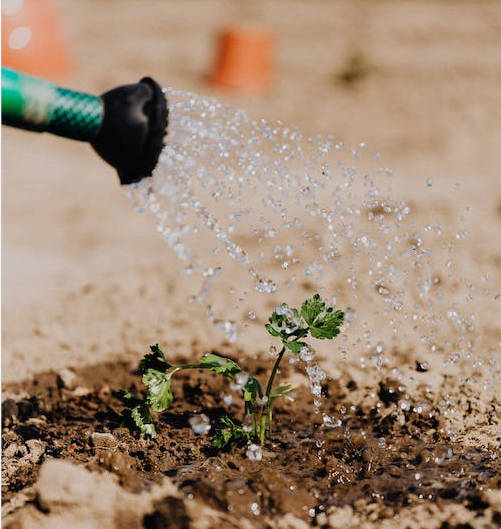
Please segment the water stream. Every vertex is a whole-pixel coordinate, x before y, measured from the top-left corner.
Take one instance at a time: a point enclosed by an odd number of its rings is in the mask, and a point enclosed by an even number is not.
[[[126,189],[138,211],[149,210],[154,216],[158,231],[183,264],[183,273],[192,280],[191,302],[200,303],[203,313],[234,342],[253,325],[261,327],[270,310],[262,314],[262,307],[274,307],[285,301],[293,307],[316,291],[347,313],[342,334],[330,346],[341,362],[348,356],[357,358],[361,369],[386,371],[404,385],[412,385],[413,379],[401,370],[397,355],[417,358],[424,365],[438,361],[441,369],[452,369],[460,362],[469,362],[472,379],[481,375],[485,391],[493,388],[498,371],[494,342],[476,329],[484,302],[500,296],[490,290],[486,273],[479,282],[463,277],[456,250],[469,235],[463,225],[472,211],[466,207],[457,226],[444,226],[442,221],[428,216],[424,225],[413,217],[413,207],[393,194],[394,176],[375,153],[363,142],[351,149],[331,136],[306,137],[296,128],[279,121],[251,120],[244,111],[221,104],[217,100],[169,88],[165,90],[170,112],[167,141],[154,175]],[[324,374],[314,359],[305,359],[316,407]],[[233,299],[233,306],[221,305],[214,293],[222,289]],[[339,426],[342,419],[324,416],[326,426]],[[442,412],[453,412],[455,402],[441,402]],[[433,194],[433,181],[423,178],[423,185]]]

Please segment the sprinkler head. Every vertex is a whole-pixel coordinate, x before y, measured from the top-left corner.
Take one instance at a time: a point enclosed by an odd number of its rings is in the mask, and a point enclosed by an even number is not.
[[[120,178],[121,184],[129,184],[151,175],[157,164],[160,153],[164,145],[163,139],[167,132],[168,116],[167,101],[161,88],[152,78],[144,77],[139,83],[117,87],[105,93],[101,97],[104,107],[104,114],[98,134],[90,143],[101,157],[116,169]]]

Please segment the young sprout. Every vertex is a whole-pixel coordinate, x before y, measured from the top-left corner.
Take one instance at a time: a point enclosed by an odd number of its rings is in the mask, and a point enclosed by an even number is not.
[[[151,412],[161,412],[167,410],[173,401],[172,378],[175,373],[188,369],[205,369],[222,375],[231,380],[234,389],[241,391],[244,402],[244,419],[240,425],[227,416],[221,419],[222,428],[216,430],[212,439],[213,446],[221,449],[233,442],[241,442],[253,446],[253,441],[259,441],[262,447],[267,436],[272,437],[273,405],[277,398],[283,398],[292,401],[291,393],[296,387],[291,383],[282,383],[273,388],[281,360],[287,351],[307,362],[311,355],[311,347],[304,340],[309,336],[318,339],[331,339],[338,335],[345,315],[322,300],[318,293],[302,303],[300,310],[291,307],[284,303],[276,308],[265,327],[272,336],[281,339],[282,345],[271,372],[264,393],[258,380],[243,370],[232,360],[214,353],[204,354],[198,363],[178,366],[168,362],[162,349],[158,344],[150,347],[151,352],[145,355],[140,364],[140,370],[143,375],[142,381],[148,389],[146,398],[142,399],[123,389],[118,394],[130,410],[130,417],[138,429],[144,434],[152,438],[157,436]]]

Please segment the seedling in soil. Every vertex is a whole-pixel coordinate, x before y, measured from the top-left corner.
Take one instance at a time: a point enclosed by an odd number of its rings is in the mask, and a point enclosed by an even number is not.
[[[119,395],[130,409],[131,419],[142,433],[153,438],[157,436],[151,411],[160,412],[167,410],[173,401],[172,378],[175,373],[188,369],[204,369],[224,376],[232,381],[233,388],[241,391],[244,401],[244,416],[242,424],[238,424],[226,415],[221,420],[222,428],[216,430],[212,442],[215,447],[222,448],[233,442],[248,442],[259,441],[262,446],[267,436],[272,437],[273,405],[277,398],[284,398],[292,401],[291,393],[296,387],[291,383],[282,383],[274,388],[274,384],[281,360],[286,352],[304,359],[312,356],[312,349],[305,339],[309,336],[318,339],[331,339],[338,335],[344,319],[344,313],[323,301],[318,293],[303,302],[300,309],[291,308],[285,303],[276,308],[265,327],[272,336],[281,340],[282,347],[278,354],[267,383],[265,392],[257,379],[241,369],[237,363],[230,359],[214,353],[204,354],[198,363],[178,366],[170,364],[159,344],[150,347],[151,352],[145,355],[140,364],[140,370],[143,375],[142,381],[148,389],[145,400],[125,390],[120,390]]]

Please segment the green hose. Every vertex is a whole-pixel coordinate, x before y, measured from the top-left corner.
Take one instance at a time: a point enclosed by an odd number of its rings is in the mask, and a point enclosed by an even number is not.
[[[2,67],[2,124],[33,131],[50,133],[66,138],[88,142],[103,159],[117,170],[122,184],[130,184],[152,174],[164,145],[163,140],[167,133],[168,117],[167,101],[160,85],[150,77],[144,77],[137,83],[117,87],[99,96],[95,96],[58,87],[52,82]]]
[[[59,136],[82,141],[91,141],[95,139],[101,126],[104,113],[104,106],[101,98],[95,96],[58,87],[50,81],[28,75],[6,68],[2,67],[2,120],[3,124],[34,131],[42,132],[46,131]]]

